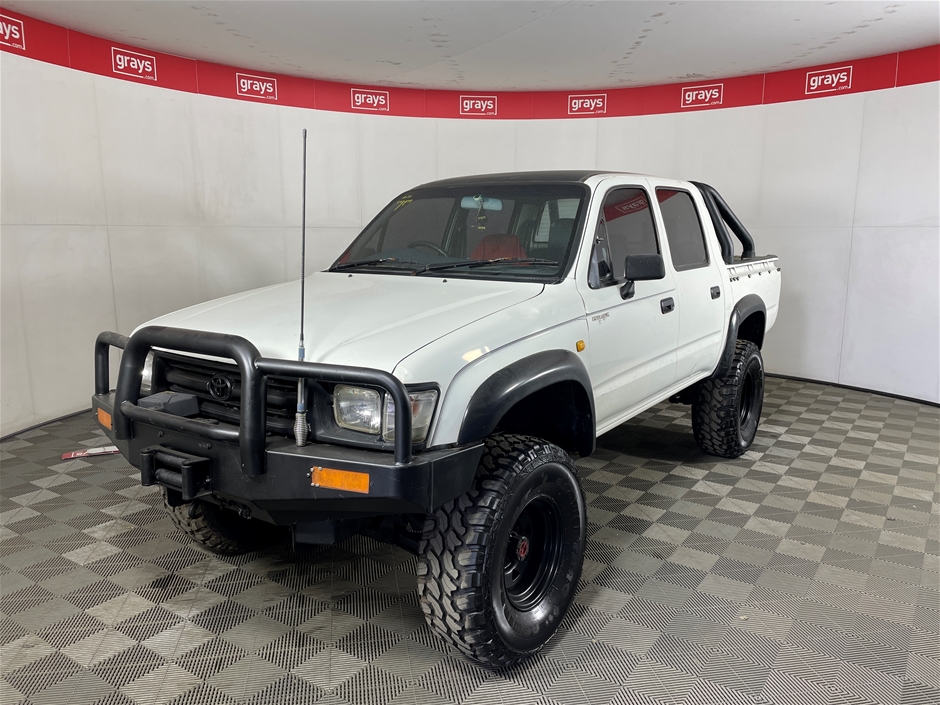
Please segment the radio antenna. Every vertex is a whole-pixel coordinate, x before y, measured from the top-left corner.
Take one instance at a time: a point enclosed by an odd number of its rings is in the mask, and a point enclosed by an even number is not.
[[[300,293],[300,329],[298,355],[298,360],[303,362],[305,357],[304,336],[305,273],[305,229],[306,181],[306,168],[307,164],[306,151],[307,130],[303,129],[302,206],[302,239]],[[296,446],[301,447],[307,444],[308,428],[306,418],[306,390],[305,379],[301,377],[298,381],[297,392],[297,405],[294,428]]]

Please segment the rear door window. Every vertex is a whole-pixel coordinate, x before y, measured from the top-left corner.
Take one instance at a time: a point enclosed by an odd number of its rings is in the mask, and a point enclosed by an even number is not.
[[[708,262],[703,230],[691,195],[685,191],[659,188],[657,193],[673,264],[677,271],[705,266]]]

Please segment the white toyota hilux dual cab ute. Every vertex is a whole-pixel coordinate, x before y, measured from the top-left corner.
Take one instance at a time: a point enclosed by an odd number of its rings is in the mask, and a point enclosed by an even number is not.
[[[168,511],[181,531],[220,554],[250,551],[289,532],[295,544],[333,544],[359,532],[411,548],[418,556],[418,595],[431,629],[462,652],[485,665],[510,666],[540,648],[556,631],[575,593],[581,572],[587,526],[586,502],[571,456],[589,457],[599,436],[662,400],[691,404],[693,434],[704,452],[731,459],[747,451],[755,436],[762,407],[764,376],[760,347],[777,314],[781,280],[776,256],[755,256],[752,238],[716,190],[707,185],[625,173],[560,171],[486,175],[435,181],[399,195],[368,225],[329,269],[294,281],[211,301],[156,319],[127,336],[103,332],[96,342],[94,412],[104,430],[141,474],[141,484],[162,486]],[[109,348],[123,348],[116,390],[109,385]],[[297,355],[304,301],[307,347]]]

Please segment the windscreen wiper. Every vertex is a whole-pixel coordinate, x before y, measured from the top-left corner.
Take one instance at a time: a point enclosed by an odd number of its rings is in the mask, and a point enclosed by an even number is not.
[[[433,264],[429,264],[417,273],[431,272],[454,268],[462,267],[475,268],[493,265],[514,264],[528,264],[557,266],[559,262],[550,260],[537,258],[497,258],[486,260],[466,260],[455,262]]]
[[[387,257],[378,259],[339,263],[331,267],[328,271],[337,271],[364,266],[375,265],[389,263],[399,263],[405,265],[416,265],[420,268],[424,266],[424,263],[393,257]],[[408,267],[408,269],[414,269],[414,267]]]

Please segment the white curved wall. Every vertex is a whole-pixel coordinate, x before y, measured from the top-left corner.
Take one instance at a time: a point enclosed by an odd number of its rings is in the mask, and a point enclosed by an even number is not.
[[[0,436],[87,407],[92,389],[92,351],[95,335],[105,328],[126,333],[148,318],[203,300],[299,276],[301,128],[309,128],[308,253],[312,267],[325,266],[391,196],[420,182],[467,173],[554,168],[596,168],[644,172],[709,182],[718,188],[756,237],[759,251],[780,254],[784,274],[781,313],[764,349],[769,371],[940,402],[940,208],[938,83],[790,103],[681,114],[599,119],[480,122],[329,113],[241,102],[142,86],[5,54],[0,61],[0,148],[2,155],[0,202],[0,347]]]

